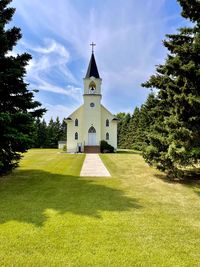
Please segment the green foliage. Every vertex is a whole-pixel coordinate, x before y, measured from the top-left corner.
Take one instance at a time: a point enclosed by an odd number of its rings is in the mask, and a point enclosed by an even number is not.
[[[177,34],[172,34],[166,35],[167,39],[163,42],[169,53],[164,65],[159,65],[156,69],[156,74],[151,77],[143,86],[149,88],[158,88],[158,94],[157,96],[158,102],[153,111],[156,115],[155,120],[150,130],[148,137],[149,143],[144,152],[144,157],[147,162],[162,170],[166,171],[170,176],[175,177],[180,175],[180,169],[186,166],[198,163],[200,156],[199,150],[200,146],[200,82],[200,11],[200,2],[196,0],[191,1],[183,0],[178,0],[182,8],[182,13],[184,17],[188,18],[195,23],[193,27],[189,28],[183,28],[179,29]]]
[[[48,124],[46,123],[44,119],[41,121],[38,119],[35,123],[35,140],[33,146],[33,147],[38,148],[57,148],[58,146],[58,141],[66,141],[66,137],[67,133],[66,134],[66,129],[65,125],[66,125],[65,121],[63,119],[62,125],[60,122],[58,116],[55,121],[51,118]]]
[[[129,113],[128,114],[122,113],[117,114],[117,117],[119,121],[118,126],[118,147],[121,148],[141,150],[143,150],[149,142],[148,137],[151,125],[153,124],[156,116],[154,109],[158,101],[156,96],[154,95],[156,94],[150,93],[145,103],[140,108],[136,107],[131,117]]]
[[[131,117],[129,113],[128,114],[124,113],[120,113],[115,116],[118,118],[118,132],[117,136],[118,142],[118,147],[123,148],[128,148],[127,136],[128,132],[128,127]]]
[[[104,140],[103,139],[100,143],[100,149],[101,153],[114,153],[114,147],[109,144]]]
[[[15,8],[7,7],[11,0],[2,0],[0,3],[0,60],[0,97],[1,95],[0,107],[0,174],[4,173],[16,167],[21,156],[21,153],[25,152],[31,145],[33,140],[32,135],[34,131],[34,119],[41,116],[45,111],[45,109],[37,109],[42,105],[38,102],[33,100],[33,92],[28,90],[28,84],[24,82],[24,80],[26,73],[26,67],[31,57],[30,55],[26,53],[15,56],[9,56],[9,52],[13,50],[13,48],[21,37],[20,29],[15,27],[8,29],[6,24],[10,22],[15,11]]]
[[[40,148],[45,148],[47,143],[47,125],[45,120],[43,118],[42,122],[39,118],[35,121],[35,127],[34,125],[35,130],[34,141],[33,147]]]

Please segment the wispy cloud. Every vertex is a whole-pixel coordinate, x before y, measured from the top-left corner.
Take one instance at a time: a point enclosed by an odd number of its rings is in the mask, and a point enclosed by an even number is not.
[[[77,82],[74,76],[69,69],[68,66],[70,55],[68,51],[65,47],[54,40],[50,39],[44,39],[44,41],[46,45],[42,46],[33,46],[33,45],[29,43],[21,42],[21,45],[25,48],[34,53],[34,57],[28,68],[29,74],[29,76],[33,76],[33,74],[48,74],[53,71],[59,71],[60,74],[63,75],[63,79],[67,80],[69,82],[77,83]]]
[[[80,97],[81,93],[81,88],[71,84],[78,84],[74,76],[68,68],[68,64],[70,59],[70,55],[64,46],[60,44],[54,40],[50,39],[45,39],[46,46],[34,46],[31,44],[23,41],[19,44],[22,51],[23,47],[27,49],[32,53],[34,53],[34,56],[27,67],[27,79],[31,84],[33,86],[40,90],[52,92],[59,94],[63,94],[79,102]],[[62,79],[62,86],[58,84],[60,84],[59,79]]]

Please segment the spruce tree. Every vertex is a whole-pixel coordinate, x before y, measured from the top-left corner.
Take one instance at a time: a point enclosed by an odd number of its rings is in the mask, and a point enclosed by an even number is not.
[[[119,148],[130,148],[128,142],[128,130],[129,124],[131,117],[130,113],[120,113],[116,115],[119,120],[118,127],[118,144]]]
[[[128,129],[127,141],[128,143],[128,148],[133,149],[141,150],[140,149],[142,148],[138,147],[137,141],[138,137],[137,133],[138,131],[138,127],[140,115],[140,109],[137,107],[136,107],[129,122]]]
[[[164,46],[168,49],[169,53],[164,64],[157,67],[157,73],[149,78],[151,79],[142,85],[149,88],[158,88],[158,103],[153,112],[158,115],[157,116],[149,137],[149,145],[146,149],[144,156],[148,163],[152,164],[162,170],[165,170],[170,176],[175,177],[182,175],[182,169],[186,166],[190,166],[198,162],[200,158],[200,69],[200,2],[197,0],[178,0],[182,8],[182,15],[194,22],[193,27],[187,27],[179,29],[177,34],[169,34],[164,42]]]
[[[61,132],[60,141],[66,141],[67,139],[67,125],[64,119],[63,120],[61,126]]]
[[[155,107],[156,107],[158,102],[157,98],[154,93],[150,93],[147,98],[146,102],[141,106],[140,111],[140,115],[138,123],[137,134],[138,139],[136,140],[137,142],[137,147],[141,149],[139,150],[144,150],[146,146],[148,146],[149,143],[148,136],[151,131],[151,125],[153,125],[155,121],[156,116],[155,111]]]
[[[48,143],[47,136],[47,125],[45,120],[43,119],[42,121],[38,118],[35,123],[35,139],[33,147],[36,148],[46,148],[47,146],[47,141]]]
[[[18,40],[22,37],[20,29],[15,27],[8,29],[7,25],[11,20],[14,13],[15,9],[7,6],[10,4],[11,0],[1,0],[0,3],[0,174],[8,171],[17,166],[17,165],[22,153],[26,151],[31,146],[34,129],[34,118],[39,117],[46,111],[40,108],[41,104],[38,102],[33,100],[33,92],[28,90],[28,84],[24,82],[26,71],[26,67],[31,57],[30,55],[26,53],[15,56],[9,55],[13,48],[17,43]]]
[[[122,125],[124,118],[126,115],[126,113],[125,112],[121,112],[116,115],[116,116],[118,119],[117,135],[117,145],[120,149],[121,148],[122,132]]]
[[[58,117],[57,116],[56,121],[52,121],[54,120],[51,118],[48,125],[47,130],[47,147],[52,148],[57,148],[58,146],[58,142],[61,138],[63,133],[62,134],[62,129],[61,124]]]

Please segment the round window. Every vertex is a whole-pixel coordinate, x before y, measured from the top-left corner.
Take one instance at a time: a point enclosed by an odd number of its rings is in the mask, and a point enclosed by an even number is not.
[[[90,103],[90,107],[94,107],[96,105],[94,103]]]

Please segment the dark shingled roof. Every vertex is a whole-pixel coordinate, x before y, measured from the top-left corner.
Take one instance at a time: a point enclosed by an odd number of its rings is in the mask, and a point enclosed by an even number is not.
[[[85,78],[89,78],[93,76],[93,77],[98,78],[100,78],[96,63],[95,58],[93,53],[92,53],[88,68]]]

